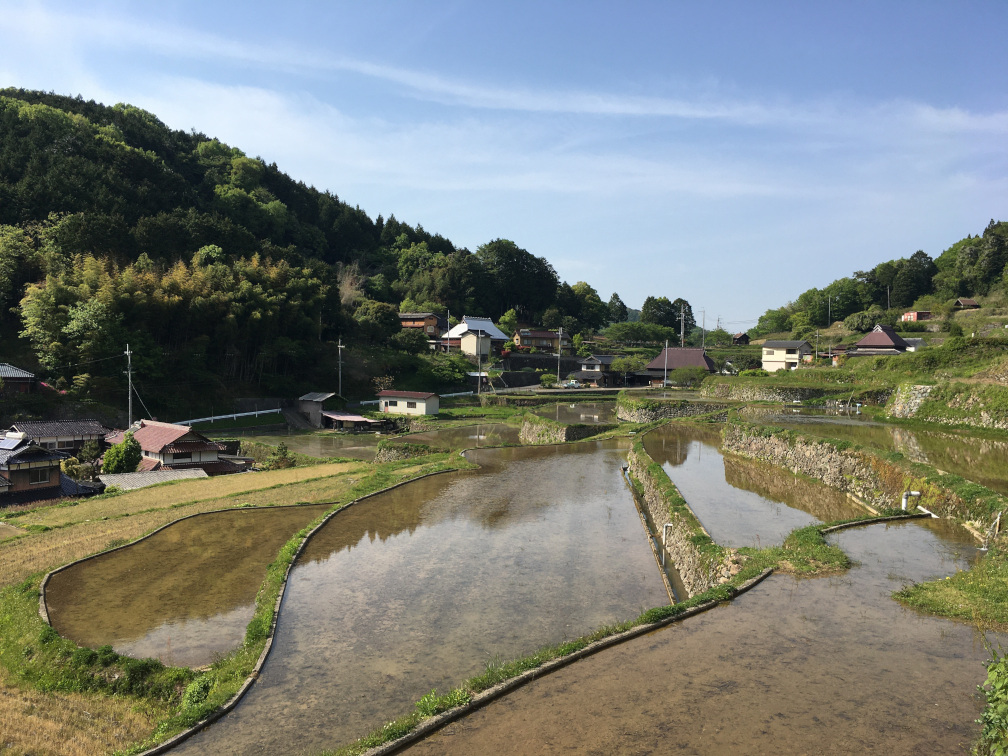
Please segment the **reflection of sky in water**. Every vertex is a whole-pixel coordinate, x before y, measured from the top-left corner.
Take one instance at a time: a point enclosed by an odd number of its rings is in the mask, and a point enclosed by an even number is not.
[[[534,409],[534,414],[565,424],[606,424],[616,422],[615,411],[615,402],[576,402],[574,403],[560,403]]]
[[[671,423],[647,434],[644,439],[645,448],[654,460],[661,464],[697,517],[717,543],[727,546],[762,546],[780,544],[791,530],[819,521],[815,515],[791,506],[781,497],[769,498],[756,492],[731,485],[726,478],[726,462],[716,445],[719,438],[716,432],[697,430]],[[786,485],[792,476],[776,467],[763,470],[764,476],[775,476]]]
[[[204,619],[184,619],[166,622],[136,640],[120,640],[113,645],[116,652],[136,658],[156,658],[169,666],[200,666],[210,663],[219,655],[239,646],[244,639],[247,626],[254,614],[255,604],[251,603]]]
[[[480,710],[405,752],[414,756],[485,753],[648,753],[665,750],[689,753],[965,753],[976,737],[979,702],[974,689],[984,680],[987,651],[972,626],[918,614],[893,601],[890,594],[907,582],[951,574],[967,565],[976,551],[964,530],[931,520],[853,528],[831,536],[856,564],[843,574],[809,580],[776,574],[732,602],[568,666]],[[1003,635],[990,639],[995,647],[1008,641]],[[657,749],[654,744],[671,742],[675,747]]]
[[[225,751],[240,753],[281,752],[294,745],[307,751],[336,747],[410,710],[416,700],[435,687],[443,693],[497,658],[508,659],[638,614],[643,609],[669,601],[621,469],[624,457],[619,443],[474,451],[480,471],[435,476],[389,491],[339,513],[311,542],[292,573],[281,612],[273,650],[259,680],[236,710],[182,747],[193,753]]]

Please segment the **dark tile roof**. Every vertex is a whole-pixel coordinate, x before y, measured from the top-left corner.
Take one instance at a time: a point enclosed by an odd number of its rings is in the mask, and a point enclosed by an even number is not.
[[[897,334],[891,326],[879,324],[874,329],[854,345],[860,350],[864,348],[875,348],[905,350],[908,344]]]
[[[804,345],[811,349],[811,344],[806,340],[772,340],[764,342],[763,346],[767,348],[778,349],[797,349]]]
[[[35,378],[34,374],[6,363],[0,363],[0,379],[9,379],[32,380]]]
[[[85,420],[61,421],[18,421],[11,426],[11,430],[25,433],[28,436],[35,439],[62,436],[91,436],[104,437],[111,431],[98,421],[93,419]]]
[[[0,467],[6,467],[12,462],[21,463],[30,459],[34,461],[59,461],[69,458],[67,454],[53,450],[48,450],[30,441],[26,440],[12,448],[0,448]]]

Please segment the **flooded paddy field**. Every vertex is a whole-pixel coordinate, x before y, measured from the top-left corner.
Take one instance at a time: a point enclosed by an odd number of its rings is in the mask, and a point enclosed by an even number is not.
[[[458,426],[436,430],[414,433],[392,439],[393,442],[421,443],[440,448],[455,449],[464,449],[484,447],[492,447],[519,444],[519,427],[502,423],[483,423],[472,425]]]
[[[848,573],[828,578],[802,579],[776,574],[731,603],[582,660],[518,690],[438,732],[405,752],[410,754],[667,753],[879,753],[883,754],[968,753],[977,733],[980,705],[975,686],[984,680],[987,652],[977,633],[967,624],[915,614],[893,601],[890,594],[907,583],[946,575],[967,567],[976,552],[970,539],[954,526],[925,520],[893,525],[875,525],[846,530],[831,536],[857,563]],[[1008,638],[990,638],[1005,645]]]
[[[785,470],[732,455],[724,456],[719,449],[720,430],[670,422],[644,435],[644,446],[649,455],[662,466],[715,542],[727,546],[764,546],[781,543],[791,530],[817,522],[856,517],[866,512],[840,493],[810,481],[800,480]]]
[[[324,512],[328,505],[297,506],[231,510],[205,514],[178,521],[136,544],[78,563],[51,576],[46,589],[46,602],[53,627],[62,635],[85,647],[111,646],[119,653],[139,658],[154,657],[171,666],[205,666],[240,645],[254,612],[255,596],[277,551],[294,533]]]
[[[608,424],[617,422],[615,402],[610,401],[604,402],[566,402],[538,407],[533,411],[536,415],[565,424]]]
[[[302,433],[263,435],[248,435],[248,439],[274,446],[284,442],[289,450],[317,458],[347,458],[373,461],[377,451],[377,446],[382,437],[371,433],[350,434],[346,433]]]
[[[173,751],[185,753],[308,753],[339,746],[412,709],[415,701],[435,687],[442,694],[483,669],[489,660],[513,658],[626,618],[669,600],[630,493],[622,477],[626,442],[613,441],[554,447],[516,447],[470,452],[480,470],[427,477],[373,497],[336,514],[310,543],[290,574],[271,653],[258,680],[235,710]]]
[[[796,410],[760,415],[758,421],[822,437],[834,438],[877,449],[900,452],[912,461],[929,464],[943,471],[957,474],[1008,496],[1008,438],[984,437],[953,430],[912,429],[868,420],[862,415],[825,415]]]

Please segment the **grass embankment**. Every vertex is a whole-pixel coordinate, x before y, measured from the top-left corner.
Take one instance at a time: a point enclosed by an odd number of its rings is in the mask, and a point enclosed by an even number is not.
[[[426,474],[469,466],[459,455],[438,456],[374,466],[359,462],[322,465],[219,478],[181,481],[152,488],[19,513],[10,519],[30,529],[25,535],[0,544],[0,723],[4,746],[19,752],[90,754],[143,749],[197,723],[232,697],[252,671],[272,627],[273,612],[286,571],[305,536],[322,518],[293,535],[270,566],[257,596],[256,611],[242,646],[198,675],[190,669],[166,668],[157,661],[122,658],[109,649],[81,649],[60,637],[38,617],[38,589],[44,572],[76,559],[130,541],[189,514],[243,506],[262,506],[311,502],[332,502],[331,512],[360,497]]]

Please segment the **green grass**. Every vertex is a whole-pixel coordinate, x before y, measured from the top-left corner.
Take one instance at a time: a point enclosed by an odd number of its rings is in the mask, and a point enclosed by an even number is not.
[[[207,433],[222,433],[234,429],[254,428],[263,426],[286,425],[286,421],[282,413],[276,412],[257,416],[245,416],[233,418],[220,418],[212,422],[208,421],[193,424],[192,429]]]
[[[981,627],[1002,631],[1008,630],[1008,552],[1000,546],[995,546],[969,570],[964,570],[946,578],[907,586],[893,595],[900,603],[926,613],[969,621]]]

